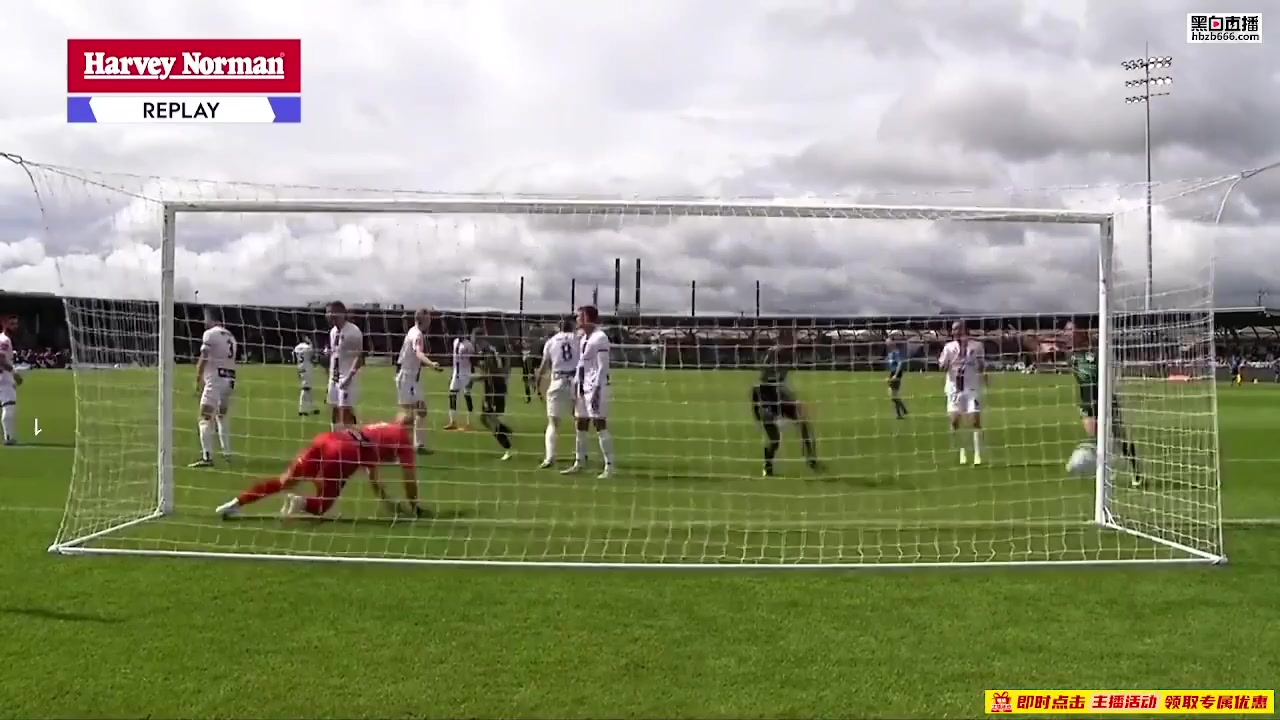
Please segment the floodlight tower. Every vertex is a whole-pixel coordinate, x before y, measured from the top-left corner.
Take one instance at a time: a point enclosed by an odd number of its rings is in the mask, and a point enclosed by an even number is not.
[[[1153,98],[1169,95],[1168,87],[1172,81],[1172,77],[1166,76],[1152,77],[1152,70],[1163,70],[1171,67],[1172,60],[1171,56],[1151,56],[1148,44],[1144,58],[1124,61],[1121,66],[1127,71],[1142,71],[1142,78],[1126,80],[1125,86],[1131,92],[1139,93],[1125,98],[1126,104],[1143,104],[1145,113],[1144,136],[1146,171],[1146,214],[1147,234],[1146,251],[1145,308],[1148,312],[1152,309],[1153,295],[1153,239],[1152,216],[1152,160],[1151,137],[1151,104]]]

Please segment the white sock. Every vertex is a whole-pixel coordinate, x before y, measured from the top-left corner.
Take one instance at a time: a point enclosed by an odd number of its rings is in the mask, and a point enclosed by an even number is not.
[[[305,413],[310,411],[312,407],[312,401],[310,391],[306,389],[300,390],[299,403],[299,413]]]
[[[215,431],[213,423],[207,419],[201,418],[198,424],[199,436],[202,452],[202,459],[212,459]]]
[[[6,441],[17,441],[17,404],[11,404],[3,407],[0,411],[0,424],[3,428],[3,434]]]
[[[981,455],[982,449],[982,429],[974,428],[972,439],[974,456],[977,457]]]
[[[611,433],[607,430],[602,430],[597,433],[599,446],[603,455],[605,467],[613,467],[613,443]]]
[[[451,407],[448,412],[448,420],[450,424],[456,424],[457,413],[455,408]]]
[[[587,449],[588,433],[584,430],[576,430],[575,435],[575,464],[585,464],[587,457]]]
[[[416,416],[414,428],[414,438],[415,448],[426,448],[427,424],[426,416]]]
[[[544,459],[547,461],[554,461],[556,454],[556,449],[558,442],[558,431],[556,425],[549,421],[544,435],[545,445],[545,454]]]
[[[217,431],[222,451],[224,455],[231,455],[231,434],[229,418],[224,416],[217,417]]]

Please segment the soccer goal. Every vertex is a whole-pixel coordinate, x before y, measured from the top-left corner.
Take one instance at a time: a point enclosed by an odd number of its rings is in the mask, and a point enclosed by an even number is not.
[[[70,248],[58,261],[75,360],[76,450],[65,515],[51,550],[66,554],[125,554],[407,563],[797,568],[1223,561],[1214,377],[1212,248],[1232,178],[1157,186],[1150,234],[1142,210],[1142,186],[833,200],[625,200],[584,197],[488,197],[250,185],[101,174],[27,163],[54,246]],[[228,520],[214,510],[263,478],[278,476],[317,433],[328,431],[325,301],[342,300],[368,352],[354,406],[360,424],[390,419],[402,404],[393,365],[418,307],[431,308],[424,351],[446,368],[420,374],[420,437],[432,454],[418,456],[417,478],[429,518],[395,514],[356,473],[324,517],[280,517],[282,496],[265,498]],[[611,247],[651,247],[645,311],[601,320],[613,343],[607,420],[616,458],[614,476],[598,479],[597,427],[586,430],[587,474],[562,475],[576,448],[573,418],[558,420],[549,468],[540,468],[549,435],[546,402],[520,379],[571,305],[565,279],[607,272],[608,262],[579,250],[599,246],[605,259],[622,254]],[[209,307],[236,340],[236,379],[209,464],[200,468],[200,385],[194,372]],[[454,341],[474,338],[510,361],[503,419],[513,432],[510,459],[487,428],[485,387],[450,377]],[[984,356],[981,392],[965,411],[980,411],[981,431],[951,428],[938,356],[960,326]],[[1082,414],[1096,421],[1096,470],[1073,474],[1065,466],[1074,449],[1089,441]],[[1096,399],[1088,400],[1072,372],[1072,353],[1086,350],[1097,358]],[[787,357],[786,380],[761,378],[771,351]],[[756,315],[740,311],[757,277],[767,306]],[[682,298],[691,278],[700,280],[699,316],[691,316]],[[1146,238],[1154,237],[1154,288],[1146,284]],[[516,295],[511,267],[529,279],[530,301]],[[379,473],[390,495],[401,493],[397,469]]]

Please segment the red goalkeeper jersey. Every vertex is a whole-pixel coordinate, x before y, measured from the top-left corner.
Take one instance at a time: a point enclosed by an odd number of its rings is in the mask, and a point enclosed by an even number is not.
[[[398,464],[406,468],[413,469],[417,463],[412,436],[408,428],[398,423],[375,423],[364,427],[357,431],[351,431],[353,436],[360,442],[361,450],[362,464],[370,466],[384,464]]]

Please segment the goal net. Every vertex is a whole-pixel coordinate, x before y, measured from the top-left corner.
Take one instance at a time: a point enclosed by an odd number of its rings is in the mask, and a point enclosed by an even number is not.
[[[52,549],[63,552],[242,556],[394,562],[806,566],[1215,561],[1223,558],[1214,384],[1212,249],[1231,179],[1161,184],[1153,189],[1154,293],[1146,293],[1146,224],[1141,186],[814,201],[628,201],[557,197],[464,197],[145,178],[28,164],[58,261],[73,346],[77,444],[65,515]],[[318,433],[329,431],[326,301],[343,300],[367,347],[354,407],[360,423],[391,420],[401,404],[394,365],[416,308],[433,308],[424,350],[447,369],[421,372],[418,388],[428,410],[420,434],[431,454],[417,457],[424,518],[392,514],[358,472],[323,517],[281,518],[285,493],[242,504],[237,518],[225,519],[214,510],[266,478],[279,476]],[[577,441],[571,417],[559,421],[552,468],[540,468],[547,439],[547,405],[525,378],[542,343],[572,306],[569,278],[610,287],[613,257],[646,247],[645,307],[600,320],[613,345],[607,418],[616,472],[600,479],[602,445],[593,426],[584,438],[588,473],[565,475]],[[194,374],[208,307],[217,311],[237,348],[236,376],[219,434],[210,430],[211,467],[187,467],[201,458],[201,383]],[[452,342],[475,334],[503,357],[511,375],[502,419],[512,432],[509,460],[483,414],[483,384],[450,383]],[[985,355],[985,379],[967,409],[980,412],[981,431],[951,429],[938,358],[957,323]],[[764,353],[775,343],[795,346],[785,384],[755,408]],[[1067,458],[1087,438],[1083,414],[1099,425],[1097,470],[1068,473]],[[1071,371],[1071,353],[1087,351],[1098,358],[1098,391],[1086,398]],[[313,405],[303,403],[296,345],[314,346]],[[403,494],[398,469],[379,473],[393,501]],[[767,477],[764,458],[774,428],[781,440]],[[901,383],[890,384],[890,356],[901,358]],[[764,307],[746,311],[756,278]],[[807,467],[804,435],[813,441],[817,469]],[[290,491],[306,497],[322,491],[305,482]]]

